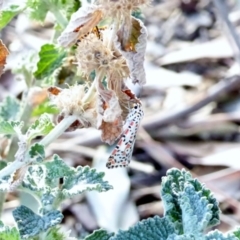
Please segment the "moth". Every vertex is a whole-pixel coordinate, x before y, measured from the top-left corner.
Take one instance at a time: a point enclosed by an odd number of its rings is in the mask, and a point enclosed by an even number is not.
[[[106,165],[107,168],[111,168],[124,167],[128,166],[131,160],[133,149],[136,138],[137,131],[140,123],[144,115],[141,104],[136,102],[127,117],[126,122],[123,129],[123,132],[119,141],[112,152],[110,156]]]

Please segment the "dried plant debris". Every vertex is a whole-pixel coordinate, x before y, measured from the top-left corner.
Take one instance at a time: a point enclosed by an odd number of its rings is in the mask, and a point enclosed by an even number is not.
[[[3,43],[1,39],[0,40],[0,77],[3,74],[4,68],[6,64],[6,60],[8,55],[9,55],[9,52],[7,48]]]

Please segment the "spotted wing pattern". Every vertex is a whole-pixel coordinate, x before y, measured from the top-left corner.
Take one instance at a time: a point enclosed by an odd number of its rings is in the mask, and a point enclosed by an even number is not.
[[[108,167],[106,168],[127,167],[130,162],[132,155],[134,145],[139,124],[142,119],[144,115],[141,104],[137,103],[138,104],[134,104],[134,106],[127,117],[123,132],[120,139],[118,143],[111,154],[106,165]]]

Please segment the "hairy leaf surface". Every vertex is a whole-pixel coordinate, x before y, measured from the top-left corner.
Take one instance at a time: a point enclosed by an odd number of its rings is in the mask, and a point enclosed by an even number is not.
[[[12,120],[17,120],[17,117],[19,113],[20,109],[20,104],[18,100],[14,97],[7,96],[1,103],[0,106],[0,120],[4,120],[7,121]]]
[[[21,132],[21,128],[23,127],[23,122],[9,121],[3,121],[1,122],[0,123],[0,134],[2,134],[11,135],[16,134]]]
[[[43,136],[48,134],[54,127],[54,125],[52,121],[51,120],[50,116],[48,114],[44,114],[40,116],[40,118],[35,121],[28,129],[27,134],[26,132],[27,138],[28,140],[32,140],[34,138],[38,136]]]
[[[143,240],[154,239],[163,240],[167,240],[169,236],[171,236],[175,231],[173,224],[166,219],[168,218],[161,218],[157,216],[153,217],[155,218],[151,218],[138,222],[137,224],[126,231],[124,231],[120,230],[116,235],[110,238],[110,240],[121,240],[130,239]]]
[[[18,226],[18,228],[20,232],[20,234],[23,239],[27,239],[30,237],[36,236],[37,235],[41,232],[46,231],[50,228],[58,224],[62,221],[63,217],[63,216],[60,211],[55,210],[51,211],[50,211],[46,214],[42,216],[35,214],[32,210],[27,207],[22,205],[14,210],[13,212],[13,216]]]
[[[102,229],[94,231],[91,235],[87,236],[84,240],[108,240],[115,234],[113,233],[109,233],[105,230]]]
[[[65,197],[71,197],[78,194],[82,193],[86,191],[90,191],[95,190],[101,192],[107,191],[111,189],[112,189],[112,187],[108,182],[103,180],[104,174],[103,172],[99,173],[95,170],[97,169],[92,169],[88,167],[83,167],[79,166],[75,169],[74,174],[73,174],[64,178],[64,182],[62,186],[62,193],[63,193]]]
[[[46,44],[42,46],[40,51],[39,54],[40,60],[39,60],[37,65],[37,69],[34,73],[34,75],[38,80],[43,79],[46,77],[48,77],[58,68],[63,64],[63,60],[66,56],[66,52],[62,49],[56,47],[55,45],[51,44]]]
[[[24,10],[25,7],[21,1],[20,0],[20,4],[18,5],[11,5],[1,11],[0,18],[0,30],[4,28],[17,14]]]
[[[12,228],[7,226],[3,226],[5,225],[0,221],[0,239],[3,240],[20,240],[20,235],[18,231],[15,227]]]

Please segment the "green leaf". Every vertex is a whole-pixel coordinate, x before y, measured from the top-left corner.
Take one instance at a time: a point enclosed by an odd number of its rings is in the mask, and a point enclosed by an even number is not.
[[[46,44],[42,46],[42,47],[39,54],[40,59],[37,65],[37,69],[34,73],[34,76],[39,80],[49,76],[58,68],[63,64],[63,60],[66,56],[66,51],[62,49],[56,47],[55,45],[51,44]]]
[[[45,240],[78,240],[75,238],[69,237],[69,232],[71,231],[65,232],[61,232],[60,228],[58,227],[54,227],[50,229],[44,239]]]
[[[45,159],[45,155],[44,146],[37,143],[36,143],[30,147],[29,154],[32,160],[33,158],[35,162],[41,162]]]
[[[53,160],[44,162],[44,164],[46,167],[47,172],[46,177],[46,181],[48,185],[50,185],[57,179],[64,177],[70,176],[74,174],[75,174],[75,172],[74,168],[71,167],[66,164],[58,155],[54,155],[53,158]]]
[[[47,12],[48,14],[49,8],[49,4],[47,4],[47,2],[40,0],[28,0],[27,3],[28,8],[30,11],[30,17],[35,20],[43,22],[45,19]]]
[[[72,14],[78,10],[81,6],[81,5],[80,1],[72,0],[60,0],[61,4],[61,7],[60,8],[64,11],[64,15],[66,16],[69,21],[70,19]]]
[[[21,54],[21,58],[19,59],[18,63],[12,70],[12,72],[16,74],[19,79],[25,82],[29,89],[30,88],[31,88],[33,84],[33,71],[35,70],[38,60],[38,54],[37,52],[32,50],[33,51],[28,51]]]
[[[46,235],[45,240],[64,240],[66,239],[63,233],[60,232],[60,228],[56,227],[54,227],[47,233],[47,237]]]
[[[19,113],[20,109],[20,104],[18,100],[16,98],[8,96],[9,97],[6,97],[0,105],[0,120],[4,120],[6,121],[13,120],[17,120],[17,117]]]
[[[16,208],[13,212],[13,216],[18,226],[19,231],[22,238],[24,239],[28,239],[29,237],[33,237],[37,235],[41,232],[46,231],[50,228],[57,225],[58,224],[62,222],[63,216],[60,211],[55,210],[51,211],[50,211],[46,214],[42,216],[36,214],[30,209],[25,206],[21,206]]]
[[[43,166],[34,165],[29,167],[27,172],[24,177],[22,184],[22,187],[34,192],[37,195],[41,196],[41,193],[45,191],[46,187],[45,182],[46,170],[44,166]]]
[[[50,11],[54,14],[56,18],[56,23],[60,23],[61,20],[61,24],[65,25],[65,22],[68,22],[63,18],[65,17],[69,20],[72,14],[73,13],[79,9],[80,5],[80,1],[76,0],[50,0],[46,1],[36,0],[28,0],[26,5],[30,8],[31,14],[31,18],[36,20],[39,21],[44,21],[45,18],[48,11]]]
[[[54,181],[54,178],[52,181],[55,183],[50,186],[46,181],[47,177],[47,171],[45,166],[43,165],[34,165],[29,167],[27,172],[24,177],[22,184],[22,188],[24,189],[24,188],[28,190],[28,192],[30,192],[36,197],[37,197],[42,204],[42,209],[41,213],[45,214],[46,210],[47,209],[52,208],[52,206],[57,199],[60,192],[59,187],[59,181]]]
[[[0,16],[0,30],[4,28],[13,18],[14,17],[22,11],[24,10],[25,6],[24,7],[22,3],[21,2],[21,6],[15,5],[11,5],[7,8],[2,10]]]
[[[144,21],[144,16],[141,10],[139,9],[135,10],[132,14],[132,16],[141,20]]]
[[[166,239],[169,240],[205,240],[205,238],[203,237],[199,238],[201,237],[195,238],[195,236],[191,235],[184,234],[182,235],[178,235],[174,234],[170,236]]]
[[[182,210],[182,221],[185,235],[186,234],[191,234],[195,236],[202,236],[202,234],[207,227],[212,217],[212,212],[211,210],[212,206],[207,200],[207,198],[203,197],[202,196],[201,192],[196,192],[193,186],[189,184],[185,186],[183,193],[180,194],[179,202]]]
[[[7,162],[3,160],[1,160],[0,163],[0,170],[1,170],[7,166]]]
[[[235,237],[232,233],[224,235],[220,232],[217,230],[215,230],[211,232],[207,234],[207,235],[204,240],[237,240],[239,239]]]
[[[207,198],[203,197],[202,196],[201,192],[196,192],[196,191],[193,186],[189,184],[185,186],[184,191],[180,194],[179,201],[182,211],[182,220],[184,231],[184,233],[188,234],[192,234],[195,236],[201,235],[208,226],[209,223],[212,217],[212,212],[211,210],[212,206],[207,200]]]
[[[42,205],[44,208],[42,208],[42,212],[45,213],[46,209],[52,208],[53,205],[55,200],[57,200],[59,193],[59,189],[57,188],[50,188],[46,187],[46,189],[44,193],[43,193],[41,197],[41,201]]]
[[[33,117],[40,116],[45,113],[52,114],[58,114],[59,112],[59,111],[55,106],[51,105],[50,105],[49,101],[47,101],[37,106],[33,109],[32,115]]]
[[[88,166],[84,167],[78,166],[75,170],[73,174],[64,178],[64,182],[62,186],[62,192],[65,197],[72,197],[76,195],[80,194],[86,191],[90,191],[95,190],[101,192],[110,190],[112,187],[107,181],[103,181],[104,173],[98,173],[97,174],[96,169],[90,169]]]
[[[109,233],[105,230],[102,229],[98,230],[95,231],[84,239],[85,240],[108,240],[115,234],[113,233]]]
[[[51,120],[50,115],[46,114],[42,114],[39,119],[34,122],[29,128],[26,134],[28,140],[32,140],[34,138],[38,136],[43,136],[48,134],[54,127],[54,125],[52,121]]]
[[[15,134],[21,133],[21,130],[23,126],[23,122],[6,121],[2,121],[1,123],[0,121],[0,134],[12,135]]]
[[[239,228],[235,230],[234,229],[233,233],[238,240],[240,240],[240,228]]]
[[[11,184],[13,181],[13,175],[15,174],[10,175],[12,176],[8,175],[0,179],[0,192],[8,192],[10,188]]]
[[[215,225],[219,222],[219,209],[217,201],[213,196],[211,192],[207,189],[197,180],[192,178],[190,174],[184,170],[181,171],[177,169],[172,169],[167,172],[167,176],[163,178],[162,182],[161,195],[164,204],[165,214],[175,225],[175,228],[178,229],[181,235],[188,226],[189,221],[201,221],[198,224],[198,231],[204,231],[207,227]],[[192,228],[188,230],[193,231],[197,230]]]
[[[18,231],[15,227],[11,228],[7,226],[4,226],[4,225],[1,220],[0,223],[0,240],[21,240],[20,237],[20,235]]]
[[[137,224],[126,231],[124,231],[120,230],[116,235],[110,238],[110,240],[123,240],[128,239],[145,240],[152,239],[163,240],[167,240],[169,236],[170,236],[175,233],[174,225],[170,222],[169,222],[167,218],[161,218],[157,216],[153,217],[155,218],[151,218],[138,222]]]

